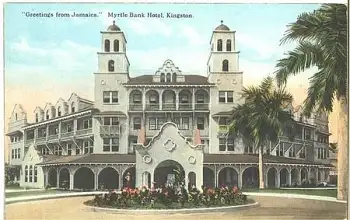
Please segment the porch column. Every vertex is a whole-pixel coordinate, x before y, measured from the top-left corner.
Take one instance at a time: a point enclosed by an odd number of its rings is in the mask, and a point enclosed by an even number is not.
[[[189,182],[188,174],[189,173],[185,172],[185,189],[189,190],[188,186]]]
[[[69,189],[72,190],[74,189],[74,173],[70,173],[70,179],[69,183],[70,183]]]
[[[150,187],[154,189],[154,172],[149,173],[151,174],[151,186]]]
[[[98,188],[98,174],[96,171],[94,174],[94,190],[97,190]]]
[[[264,170],[265,174],[264,172],[264,183],[266,188],[268,188],[268,170],[266,167]]]
[[[120,171],[119,178],[119,190],[122,190],[123,186],[123,175]]]
[[[318,175],[319,171],[318,169],[315,169],[315,182],[318,183],[319,181]]]
[[[238,174],[238,188],[242,188],[243,186],[243,180],[242,182],[243,178],[243,175],[241,174],[243,174],[240,169],[240,172]]]
[[[44,173],[44,180],[45,186],[44,186],[45,188],[48,184],[49,182],[48,179],[49,177],[48,172],[49,174],[48,169],[46,169],[46,171]]]
[[[287,182],[288,186],[291,186],[292,182],[292,179],[291,170],[288,170]]]
[[[56,183],[56,188],[59,188],[59,170],[57,167],[56,172],[57,170],[56,174],[57,176]]]
[[[214,166],[214,188],[218,187],[217,180],[217,168],[215,164]]]
[[[301,169],[298,169],[298,170],[297,174],[298,172],[297,183],[299,185],[301,185],[302,181],[301,176]]]
[[[163,108],[163,89],[159,94],[159,103],[158,101],[159,106],[159,110],[162,110]]]
[[[280,188],[280,170],[277,169],[275,181],[275,184],[276,188]]]
[[[178,91],[174,94],[176,94],[176,99],[175,97],[176,101],[175,99],[176,105],[176,110],[180,109],[179,108],[179,95]]]

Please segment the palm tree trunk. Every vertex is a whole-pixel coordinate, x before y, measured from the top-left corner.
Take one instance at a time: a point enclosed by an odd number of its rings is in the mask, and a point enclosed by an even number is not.
[[[340,109],[338,119],[338,142],[337,165],[337,199],[342,200],[347,200],[348,184],[348,105],[346,97],[343,96],[339,98]]]
[[[260,146],[259,149],[259,187],[260,189],[264,189],[265,186],[264,181],[263,163],[263,146]]]

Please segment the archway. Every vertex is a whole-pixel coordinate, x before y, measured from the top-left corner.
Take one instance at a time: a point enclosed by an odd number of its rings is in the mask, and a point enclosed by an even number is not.
[[[177,184],[184,183],[185,181],[185,173],[183,168],[181,164],[173,160],[166,160],[158,164],[154,171],[154,177],[155,187],[164,187],[168,184]]]
[[[83,168],[79,168],[75,173],[74,178],[74,188],[81,189],[94,189],[94,175],[93,171],[89,168],[85,167],[81,167]]]
[[[57,187],[57,170],[55,168],[51,168],[49,171],[48,176],[48,184],[52,187]]]
[[[188,188],[194,188],[192,187],[198,188],[198,186],[196,184],[196,174],[194,172],[190,172],[188,175],[188,179],[189,183],[188,184]]]
[[[277,170],[273,167],[268,170],[267,184],[269,188],[275,188],[276,186],[276,178]]]
[[[280,170],[280,186],[284,187],[284,186],[288,185],[289,175],[289,173],[287,169],[285,168],[284,168]]]
[[[308,174],[306,169],[304,167],[301,171],[301,178],[302,182],[304,182],[308,181]]]
[[[203,167],[203,185],[208,188],[214,188],[215,184],[215,178],[214,171],[207,167]]]
[[[317,179],[316,176],[316,172],[315,168],[312,168],[309,173],[309,182],[312,184],[316,184]]]
[[[98,182],[99,180],[98,187],[100,189],[118,189],[119,187],[119,174],[114,168],[110,167],[106,167],[101,171],[100,172],[98,176]]]
[[[125,171],[123,174],[123,187],[131,188],[135,188],[135,177],[136,171],[135,167],[131,167],[126,170]]]
[[[258,168],[256,167],[250,167],[246,169],[245,169],[243,173],[243,183],[242,187],[249,188],[257,188],[259,185],[259,175]]]
[[[291,182],[293,186],[299,185],[300,184],[299,181],[299,173],[297,169],[295,168],[291,170]]]
[[[219,176],[218,181],[219,187],[224,186],[232,187],[234,186],[238,186],[238,174],[236,170],[230,167],[225,167],[219,171]]]
[[[59,173],[59,188],[69,189],[70,183],[70,174],[68,169],[66,168],[62,168]]]

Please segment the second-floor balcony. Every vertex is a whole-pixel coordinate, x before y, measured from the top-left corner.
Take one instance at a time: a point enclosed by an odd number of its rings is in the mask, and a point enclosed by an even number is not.
[[[62,132],[61,134],[61,138],[70,138],[74,136],[74,132],[72,131],[68,132]]]
[[[77,136],[84,135],[92,134],[92,128],[88,128],[84,129],[86,128],[78,130],[77,129],[76,134]]]
[[[59,135],[57,134],[50,134],[48,137],[48,141],[53,141],[58,139]]]
[[[39,144],[44,144],[46,141],[46,136],[40,136],[42,137],[37,137],[36,139],[36,143]]]
[[[121,126],[119,125],[101,125],[100,128],[100,135],[103,136],[118,136],[121,132]]]
[[[143,109],[142,103],[129,103],[129,111],[142,111]]]
[[[146,106],[146,110],[152,111],[156,111],[160,110],[160,108],[159,103],[147,103]]]
[[[209,110],[209,103],[195,103],[195,110]]]
[[[193,109],[192,104],[193,103],[179,103],[179,108],[178,106],[179,110],[192,110]]]
[[[162,105],[162,110],[166,110],[164,111],[169,110],[176,110],[176,103],[168,102],[164,103]]]

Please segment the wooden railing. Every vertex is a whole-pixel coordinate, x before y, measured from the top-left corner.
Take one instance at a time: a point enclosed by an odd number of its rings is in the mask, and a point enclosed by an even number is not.
[[[121,126],[119,125],[101,125],[100,128],[100,135],[119,135],[121,131]]]

